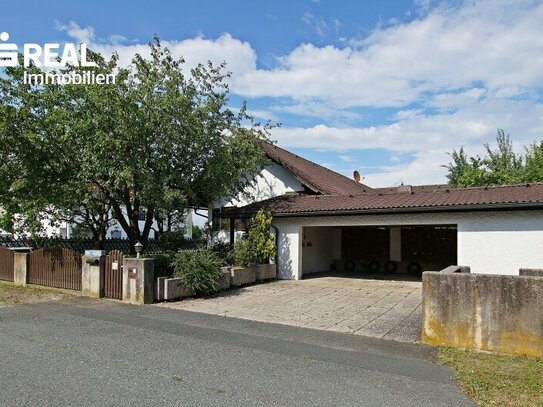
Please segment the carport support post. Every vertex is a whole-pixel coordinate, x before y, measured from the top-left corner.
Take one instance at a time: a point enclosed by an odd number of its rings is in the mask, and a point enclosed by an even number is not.
[[[402,227],[390,227],[390,261],[401,262],[402,260],[401,237],[401,233]]]
[[[82,285],[81,287],[83,296],[87,296],[93,298],[100,298],[104,296],[104,280],[105,264],[106,252],[102,250],[86,250],[82,260]]]
[[[123,266],[122,297],[123,302],[140,305],[154,303],[154,287],[155,283],[154,278],[154,259],[150,258],[125,258]]]
[[[232,218],[230,218],[229,223],[229,242],[231,247],[233,248],[235,241],[235,220]]]

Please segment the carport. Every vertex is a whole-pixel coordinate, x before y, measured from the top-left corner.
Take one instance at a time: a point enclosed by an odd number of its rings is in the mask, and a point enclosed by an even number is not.
[[[326,274],[347,276],[374,275],[394,277],[395,274],[404,274],[419,275],[425,270],[439,270],[453,264],[457,264],[457,224],[438,224],[432,225],[356,226],[302,226],[301,258],[302,262],[302,278],[314,273],[328,272]]]

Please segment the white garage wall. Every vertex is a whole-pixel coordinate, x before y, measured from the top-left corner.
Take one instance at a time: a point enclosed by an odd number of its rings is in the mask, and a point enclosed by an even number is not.
[[[302,275],[312,273],[330,270],[330,265],[333,259],[333,228],[313,227],[305,227],[303,231],[302,252],[302,257],[303,261],[302,266]]]
[[[488,273],[517,275],[519,268],[543,268],[543,212],[505,212],[483,213],[470,221],[460,222],[458,226],[458,260],[460,264],[471,266],[473,273]]]
[[[472,273],[487,273],[517,275],[519,268],[543,268],[543,211],[494,211],[492,212],[472,212],[382,215],[328,216],[293,218],[275,218],[274,225],[279,229],[279,262],[280,278],[301,278],[302,271],[306,269],[301,262],[301,226],[379,226],[447,224],[458,225],[458,264],[472,267]],[[288,244],[293,247],[281,247]]]

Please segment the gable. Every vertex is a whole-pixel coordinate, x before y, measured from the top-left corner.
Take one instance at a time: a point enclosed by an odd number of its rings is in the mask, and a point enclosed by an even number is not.
[[[306,190],[304,186],[291,171],[272,161],[260,171],[245,188],[244,190],[235,197],[223,200],[222,204],[215,207],[238,207],[280,196],[302,192]]]

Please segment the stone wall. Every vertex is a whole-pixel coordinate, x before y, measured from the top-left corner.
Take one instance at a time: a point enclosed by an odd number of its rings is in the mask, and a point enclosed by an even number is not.
[[[470,274],[467,268],[454,267],[445,269],[441,272],[424,272],[423,277],[423,316],[422,341],[427,344],[449,346],[543,357],[543,277],[525,274],[518,276],[487,274]]]

